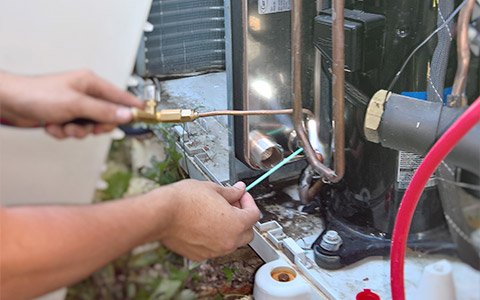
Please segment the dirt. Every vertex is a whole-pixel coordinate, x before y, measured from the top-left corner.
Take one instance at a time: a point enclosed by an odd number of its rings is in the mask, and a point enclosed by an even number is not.
[[[253,290],[254,276],[257,269],[264,263],[249,246],[245,246],[226,256],[210,260],[198,267],[196,271],[200,278],[198,281],[192,280],[186,282],[185,287],[194,291],[199,297],[199,299],[211,299],[222,294],[229,299],[252,299],[244,297],[251,295]],[[231,282],[227,278],[228,270],[234,271]]]

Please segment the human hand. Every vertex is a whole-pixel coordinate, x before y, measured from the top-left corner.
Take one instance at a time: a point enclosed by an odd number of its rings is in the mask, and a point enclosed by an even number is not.
[[[156,190],[152,192],[154,197],[168,199],[171,208],[169,217],[166,223],[166,227],[156,237],[167,247],[173,251],[195,261],[199,261],[209,258],[225,255],[250,242],[253,238],[253,225],[260,219],[260,212],[250,194],[245,192],[245,184],[240,182],[231,187],[222,187],[214,183],[191,180],[184,180]]]
[[[142,107],[142,101],[127,92],[121,90],[88,70],[31,77],[17,76],[0,72],[0,99],[2,106],[2,117],[12,121],[17,124],[29,125],[47,123],[46,128],[47,133],[57,138],[73,137],[82,138],[91,133],[97,134],[111,131],[119,124],[130,122],[132,117],[130,110],[124,106]],[[90,119],[99,123],[96,124],[80,125],[68,122],[78,118]]]

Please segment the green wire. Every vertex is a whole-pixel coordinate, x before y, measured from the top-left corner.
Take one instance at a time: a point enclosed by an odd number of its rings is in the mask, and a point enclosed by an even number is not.
[[[297,150],[274,167],[270,170],[264,174],[248,186],[247,185],[246,189],[247,192],[275,172],[280,168],[291,160],[298,155],[305,149],[301,148]]]

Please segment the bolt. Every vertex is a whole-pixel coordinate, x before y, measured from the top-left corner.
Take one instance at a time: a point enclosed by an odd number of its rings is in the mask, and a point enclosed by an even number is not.
[[[278,281],[282,282],[286,282],[290,281],[290,278],[288,274],[284,273],[280,273],[278,276]]]
[[[404,38],[408,36],[409,34],[409,27],[405,26],[401,26],[397,28],[397,34],[400,38]]]
[[[340,247],[342,245],[343,241],[339,234],[335,231],[333,230],[328,230],[324,235],[320,244],[321,247],[325,250],[333,252],[337,251]]]

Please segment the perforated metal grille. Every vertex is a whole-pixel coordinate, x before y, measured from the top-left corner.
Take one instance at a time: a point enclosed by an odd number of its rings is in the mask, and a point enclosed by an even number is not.
[[[184,0],[153,0],[149,21],[155,26],[154,32],[146,33],[145,50],[147,72],[151,75],[182,75],[192,73],[223,69],[225,68],[225,39],[224,16],[224,0],[192,1]]]

